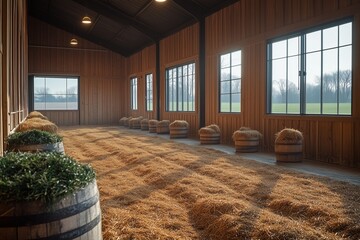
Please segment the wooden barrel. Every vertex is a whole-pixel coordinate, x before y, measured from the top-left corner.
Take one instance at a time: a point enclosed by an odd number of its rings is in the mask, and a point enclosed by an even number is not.
[[[148,123],[141,123],[141,130],[149,130],[149,126]]]
[[[241,137],[235,140],[235,146],[236,152],[257,152],[258,150],[259,142],[259,138],[257,137],[242,137],[241,135]]]
[[[157,132],[157,128],[156,125],[152,126],[154,125],[149,125],[149,133],[156,133]]]
[[[133,123],[129,124],[129,127],[132,129],[140,129],[141,127],[141,126],[140,122],[131,122]]]
[[[49,144],[43,144],[25,145],[19,145],[10,150],[12,151],[29,152],[36,152],[41,151],[39,152],[51,151],[63,153],[65,153],[64,148],[63,142],[57,142],[59,143]]]
[[[40,201],[24,202],[0,203],[0,235],[2,240],[12,240],[35,239],[45,240],[56,239],[82,239],[87,240],[102,239],[101,224],[101,212],[99,200],[99,195],[96,180],[75,193],[69,195],[50,205],[44,203]]]
[[[158,134],[168,134],[170,130],[169,131],[169,126],[157,126],[156,131]]]
[[[200,143],[203,144],[219,144],[220,142],[220,133],[203,133],[201,134],[200,135]]]
[[[275,148],[276,160],[279,162],[301,162],[303,157],[302,150],[302,144],[275,144]]]
[[[170,138],[187,138],[188,134],[188,127],[170,127]]]

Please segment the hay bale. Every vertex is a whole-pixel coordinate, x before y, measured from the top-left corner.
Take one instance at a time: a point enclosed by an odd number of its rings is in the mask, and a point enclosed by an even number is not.
[[[142,117],[135,117],[137,118],[133,118],[129,120],[129,128],[134,129],[140,129],[141,127],[141,123]]]
[[[119,120],[119,124],[120,126],[124,126],[126,121],[129,119],[127,117],[123,117]]]
[[[149,133],[156,133],[157,125],[159,121],[155,119],[152,119],[148,121]]]
[[[275,153],[277,162],[301,162],[302,160],[302,153],[303,147],[302,149],[303,136],[301,132],[295,129],[287,128],[285,128],[279,132],[274,136],[276,136],[275,143]]]
[[[170,121],[168,120],[161,120],[163,121],[159,121],[157,124],[156,131],[158,134],[165,134],[169,133],[170,130],[169,129]]]
[[[187,138],[188,134],[188,130],[189,126],[188,122],[183,120],[175,120],[169,125],[170,133],[170,138]]]
[[[241,128],[233,133],[232,138],[235,143],[235,146],[236,152],[256,152],[258,151],[259,141],[262,136],[262,134],[256,130],[253,130],[247,127],[241,127]]]
[[[202,128],[198,131],[200,136],[200,140],[201,144],[219,144],[220,142],[220,136],[221,132],[219,127],[215,124],[212,124]]]
[[[53,123],[47,120],[39,118],[30,118],[19,124],[15,130],[15,132],[24,132],[29,130],[36,129],[49,132],[52,133],[57,133],[58,127]]]
[[[147,118],[143,118],[145,119],[142,119],[140,123],[141,127],[141,130],[148,130],[149,128],[149,120]]]
[[[48,118],[41,113],[37,111],[34,111],[30,112],[26,118],[26,120],[29,119],[36,118],[45,119],[43,120],[48,120]]]
[[[129,121],[134,117],[129,116],[131,117],[128,117],[128,118],[124,120],[124,126],[129,127]]]

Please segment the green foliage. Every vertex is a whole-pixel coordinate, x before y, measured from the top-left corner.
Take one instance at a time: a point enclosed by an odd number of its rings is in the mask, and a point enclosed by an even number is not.
[[[62,141],[62,137],[56,134],[34,129],[35,130],[31,130],[23,132],[16,132],[8,136],[7,140],[8,148],[11,149],[16,146],[20,145],[24,145],[45,144],[51,144],[55,143],[60,142]]]
[[[70,157],[60,153],[54,152],[25,153],[17,152],[11,152],[0,158],[0,201],[22,201],[41,200],[47,202],[51,202],[75,191],[91,182],[95,177],[95,173],[89,165],[82,165]]]

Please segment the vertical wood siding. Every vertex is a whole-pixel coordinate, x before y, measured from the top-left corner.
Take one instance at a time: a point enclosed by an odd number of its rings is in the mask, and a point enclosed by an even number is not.
[[[0,48],[1,56],[0,65],[1,63],[0,71],[1,83],[0,87],[1,91],[1,131],[1,143],[0,152],[3,153],[3,141],[8,135],[24,118],[27,114],[27,94],[25,90],[27,89],[27,73],[28,69],[27,64],[27,58],[28,54],[27,47],[27,10],[26,1],[21,0],[19,1],[0,1],[0,13],[1,18],[0,23],[1,33]]]
[[[82,39],[78,38],[79,44],[77,47],[69,47],[69,41],[73,36],[72,35],[33,18],[30,18],[29,49],[29,73],[36,75],[56,75],[79,76],[79,94],[80,100],[79,107],[79,111],[40,111],[57,124],[61,125],[92,124],[113,124],[117,123],[120,117],[125,114],[127,110],[126,106],[127,102],[126,98],[123,94],[126,88],[125,81],[125,76],[126,62],[124,57]]]

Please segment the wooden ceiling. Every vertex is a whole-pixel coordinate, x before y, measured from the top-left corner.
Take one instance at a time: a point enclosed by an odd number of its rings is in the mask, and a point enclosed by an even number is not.
[[[104,47],[127,57],[183,28],[202,20],[207,16],[240,0],[169,0],[161,3],[154,0],[28,0],[29,11],[29,15]],[[89,25],[82,24],[81,21],[84,16],[89,16],[93,22]]]

